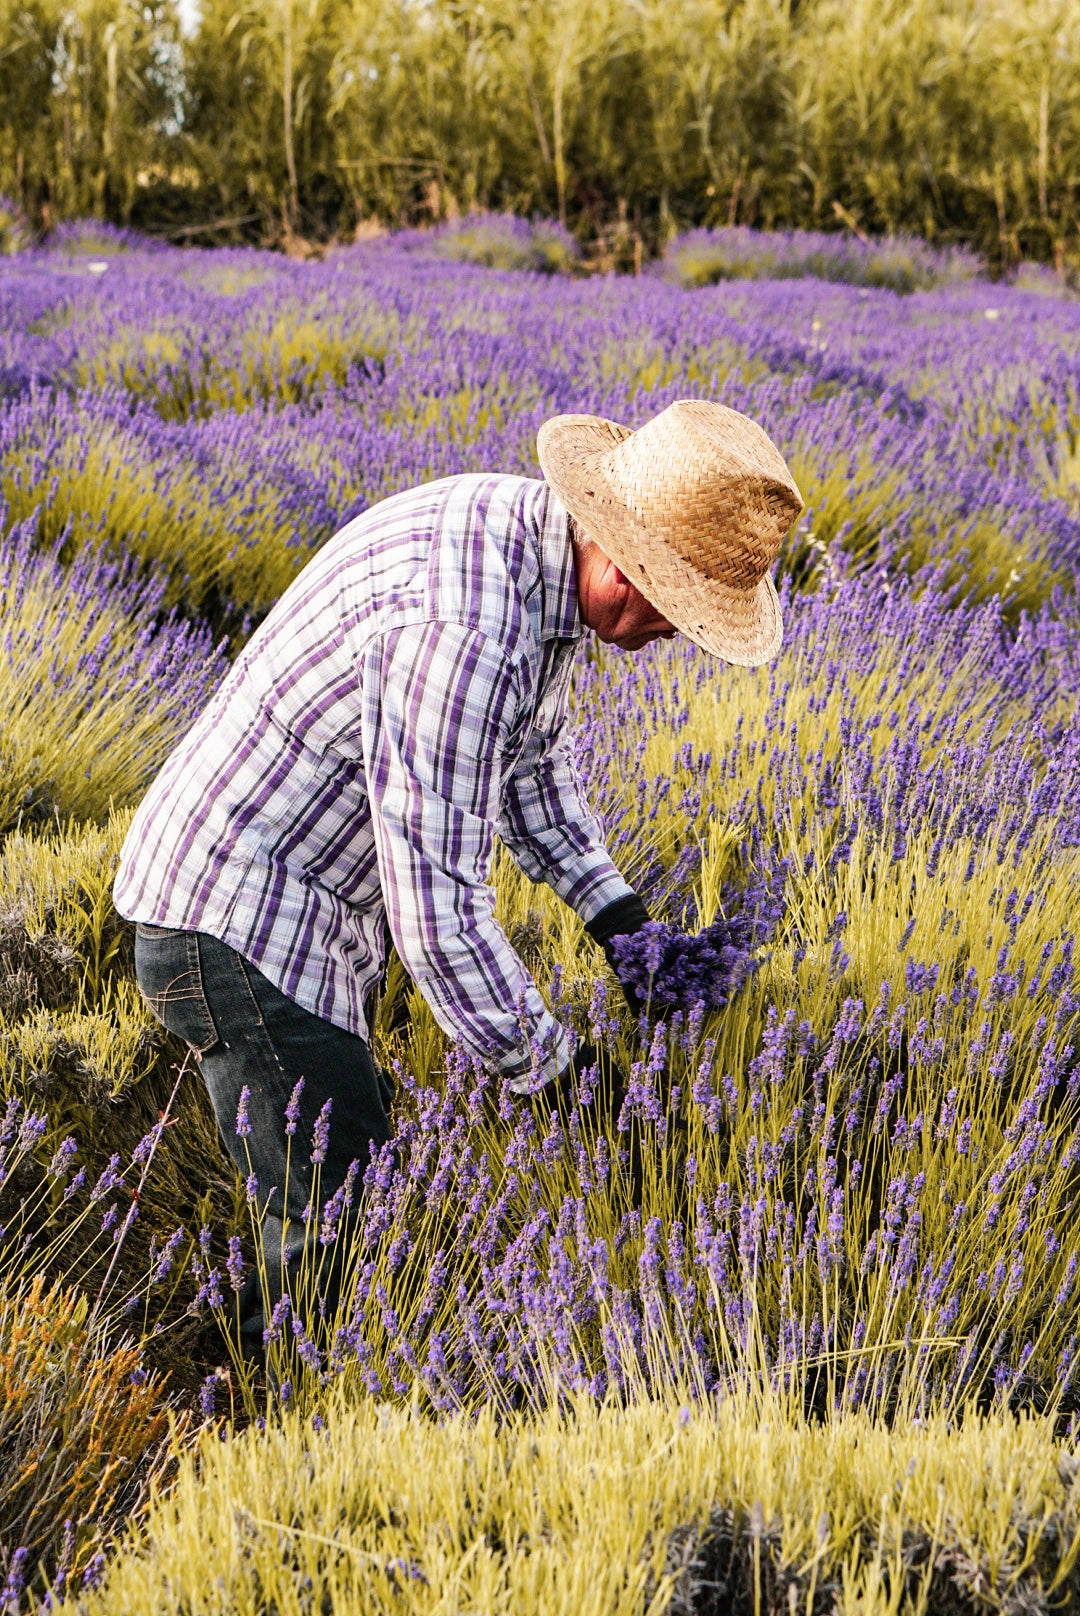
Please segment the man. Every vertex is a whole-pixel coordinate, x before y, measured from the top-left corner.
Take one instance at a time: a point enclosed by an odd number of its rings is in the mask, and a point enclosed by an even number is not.
[[[707,650],[748,667],[769,659],[781,644],[780,611],[768,569],[802,502],[782,456],[754,422],[713,402],[678,401],[635,432],[594,416],[560,415],[542,425],[537,444],[545,481],[502,475],[460,475],[389,498],[350,523],[304,568],[239,656],[228,678],[151,786],[126,839],[114,893],[119,913],[135,921],[138,980],[157,1016],[195,1052],[226,1145],[245,1177],[250,1163],[269,1205],[263,1235],[274,1292],[285,1216],[296,1226],[310,1191],[309,1140],[321,1114],[322,1198],[391,1134],[389,1086],[369,1054],[369,1007],[391,940],[441,1026],[521,1091],[574,1080],[569,1044],[495,920],[489,868],[496,833],[530,877],[550,883],[601,945],[646,923],[647,911],[612,862],[574,774],[565,728],[573,652],[585,631],[631,652],[680,630]],[[257,1285],[242,1297],[243,1328],[255,1344],[265,1321]],[[286,1106],[303,1078],[289,1125],[299,1131],[286,1199]]]

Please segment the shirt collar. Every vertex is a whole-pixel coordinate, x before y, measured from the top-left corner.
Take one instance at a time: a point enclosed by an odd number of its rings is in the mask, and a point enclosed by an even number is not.
[[[540,483],[540,491],[538,546],[542,595],[541,616],[541,639],[579,639],[585,634],[585,627],[580,616],[573,541],[570,536],[568,512],[555,492],[545,483]]]

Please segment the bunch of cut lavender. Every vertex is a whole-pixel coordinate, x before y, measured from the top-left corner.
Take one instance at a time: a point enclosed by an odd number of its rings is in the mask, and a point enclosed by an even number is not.
[[[620,980],[654,1011],[668,1007],[691,1009],[699,1004],[714,1008],[724,1007],[756,969],[758,962],[751,953],[757,940],[754,920],[738,913],[729,918],[719,918],[694,936],[668,924],[651,920],[636,933],[612,938],[611,951]]]

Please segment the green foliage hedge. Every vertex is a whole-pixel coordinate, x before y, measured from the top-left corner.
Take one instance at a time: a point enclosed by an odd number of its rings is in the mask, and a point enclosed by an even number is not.
[[[834,228],[841,219],[871,233],[904,231],[968,241],[1000,262],[1024,256],[1064,261],[1080,249],[1080,11],[1068,0],[638,0],[432,0],[431,5],[391,7],[366,0],[203,0],[195,33],[184,35],[173,0],[134,6],[127,0],[0,0],[0,187],[23,204],[39,225],[90,212],[190,241],[352,233],[359,220],[414,221],[478,207],[557,215],[587,237],[622,214],[623,234],[659,244],[677,227],[726,224]]]

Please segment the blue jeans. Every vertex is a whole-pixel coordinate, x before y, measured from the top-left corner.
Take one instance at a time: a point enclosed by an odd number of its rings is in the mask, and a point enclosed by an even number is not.
[[[264,1324],[285,1286],[294,1301],[305,1226],[302,1216],[312,1193],[311,1141],[315,1120],[326,1101],[331,1100],[329,1136],[319,1184],[319,1201],[324,1204],[342,1183],[354,1158],[362,1175],[372,1150],[391,1138],[392,1079],[375,1066],[366,1041],[296,1005],[230,946],[206,934],[137,924],[134,961],[139,985],[159,1021],[192,1049],[212,1103],[222,1140],[241,1175],[256,1174],[259,1206],[267,1205],[262,1224],[266,1287],[253,1272],[239,1295],[242,1346],[251,1357],[261,1357]],[[319,1287],[328,1312],[333,1308],[342,1276],[332,1259],[347,1243],[341,1236],[325,1258]],[[286,1196],[286,1107],[296,1083],[303,1076],[297,1128],[291,1140]],[[238,1138],[235,1121],[243,1087],[249,1088],[249,1134]],[[316,1259],[325,1251],[312,1236],[308,1240]],[[290,1226],[287,1250],[282,1251],[285,1220]]]

